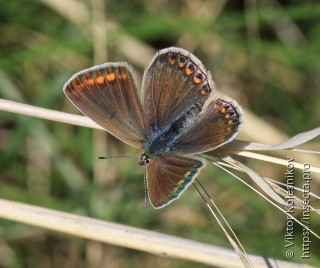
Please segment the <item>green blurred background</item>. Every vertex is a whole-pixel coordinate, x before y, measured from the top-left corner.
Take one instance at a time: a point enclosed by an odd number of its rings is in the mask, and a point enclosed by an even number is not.
[[[248,112],[245,129],[239,138],[268,143],[281,142],[284,138],[320,126],[320,5],[313,1],[276,0],[264,1],[247,0],[243,1],[157,1],[137,0],[106,1],[100,0],[76,1],[49,0],[35,1],[2,1],[0,7],[0,98],[71,113],[78,113],[62,92],[63,85],[70,76],[79,70],[108,61],[126,61],[132,64],[141,75],[155,52],[159,49],[175,45],[193,52],[212,73],[218,88],[225,94],[236,99]],[[97,156],[114,155],[134,155],[141,154],[104,132],[0,111],[0,197],[59,210],[175,235],[226,247],[230,245],[193,186],[177,201],[162,210],[144,210],[144,197],[143,172],[134,159],[99,161]],[[0,219],[0,267],[116,267],[194,267],[194,263],[162,258],[145,253],[68,236]],[[221,209],[248,253],[256,254],[286,260],[284,242],[286,216],[260,198],[248,188],[225,173],[210,165],[198,178]],[[286,167],[238,158],[260,174],[283,181]],[[311,259],[302,260],[312,264],[320,263],[319,241],[312,237]],[[295,251],[297,256],[294,261],[301,262],[301,228],[296,227]],[[319,233],[320,218],[312,213],[312,229]],[[257,123],[273,128],[268,135]],[[309,148],[319,149],[319,138]],[[319,194],[319,184],[315,184],[313,191]],[[300,154],[301,161],[308,157]],[[301,173],[295,171],[298,180]]]

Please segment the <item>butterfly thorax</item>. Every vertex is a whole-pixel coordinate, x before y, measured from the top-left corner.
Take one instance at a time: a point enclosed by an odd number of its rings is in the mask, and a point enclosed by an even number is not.
[[[176,152],[175,142],[179,137],[191,124],[195,122],[195,119],[202,109],[202,103],[196,103],[188,109],[176,117],[176,118],[171,124],[161,128],[155,128],[154,131],[147,140],[144,145],[145,154],[151,158],[154,156],[160,156],[166,153],[172,153]]]

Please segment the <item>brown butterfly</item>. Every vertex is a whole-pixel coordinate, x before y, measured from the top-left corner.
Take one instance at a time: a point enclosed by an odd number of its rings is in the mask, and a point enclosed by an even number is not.
[[[194,155],[215,149],[233,140],[239,131],[242,124],[242,111],[236,101],[219,95],[215,89],[210,72],[206,71],[201,61],[189,52],[180,48],[172,47],[159,51],[151,61],[144,74],[141,95],[138,94],[137,83],[133,68],[126,62],[108,63],[90,68],[79,72],[70,78],[64,87],[64,92],[74,105],[85,115],[93,120],[111,134],[126,143],[143,151],[139,165],[146,165],[146,173],[148,194],[151,204],[156,208],[162,208],[178,198],[193,181],[205,165],[205,161],[201,158]]]

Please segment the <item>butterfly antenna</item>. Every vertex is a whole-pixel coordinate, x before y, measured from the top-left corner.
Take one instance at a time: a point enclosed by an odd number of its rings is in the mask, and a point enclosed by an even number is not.
[[[148,207],[147,198],[148,197],[147,186],[146,171],[146,168],[144,168],[144,198],[145,196],[144,201],[144,207],[146,212],[147,210],[147,205]]]
[[[146,168],[144,168],[144,207],[145,211],[147,211],[148,205],[147,199],[148,199],[147,185],[146,174]],[[98,157],[98,159],[112,159],[117,158],[115,159],[124,158],[137,158],[142,156],[123,155],[121,156],[112,156]]]
[[[119,155],[121,156],[112,156],[98,157],[98,159],[107,159],[122,158],[137,158],[141,156],[124,155]]]
[[[195,179],[199,186],[197,186],[194,182],[193,184],[197,191],[208,207],[210,211],[224,232],[227,238],[241,260],[245,267],[253,267],[251,262],[250,261],[247,256],[247,254],[244,249],[236,235],[214,202],[209,194],[198,180],[199,179]],[[228,228],[227,229],[222,225],[226,224],[224,225]],[[228,231],[228,229],[231,233],[231,236]],[[219,217],[220,217],[222,221],[220,221]],[[203,193],[200,192],[203,191]],[[211,202],[212,206],[210,204]],[[210,200],[209,202],[207,201]]]

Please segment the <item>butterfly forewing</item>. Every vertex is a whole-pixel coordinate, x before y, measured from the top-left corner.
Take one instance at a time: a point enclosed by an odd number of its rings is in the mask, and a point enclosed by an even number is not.
[[[144,115],[141,103],[138,94],[135,80],[131,66],[126,63],[109,63],[84,70],[74,75],[64,86],[64,91],[67,96],[80,111],[104,128],[110,133],[124,142],[137,148],[142,148],[142,144],[145,140],[144,127]]]
[[[173,121],[187,110],[194,105],[196,105],[201,108],[213,89],[213,85],[210,73],[207,72],[200,61],[189,52],[178,48],[168,48],[158,52],[151,62],[144,75],[142,91],[142,100],[144,109],[147,116],[146,120],[146,124],[149,134],[162,130],[169,126]]]
[[[167,205],[179,197],[182,193],[193,181],[200,171],[205,166],[205,162],[199,158],[190,158],[172,154],[166,154],[162,156],[153,158],[147,166],[147,178],[148,194],[151,204],[156,208],[161,208]]]

